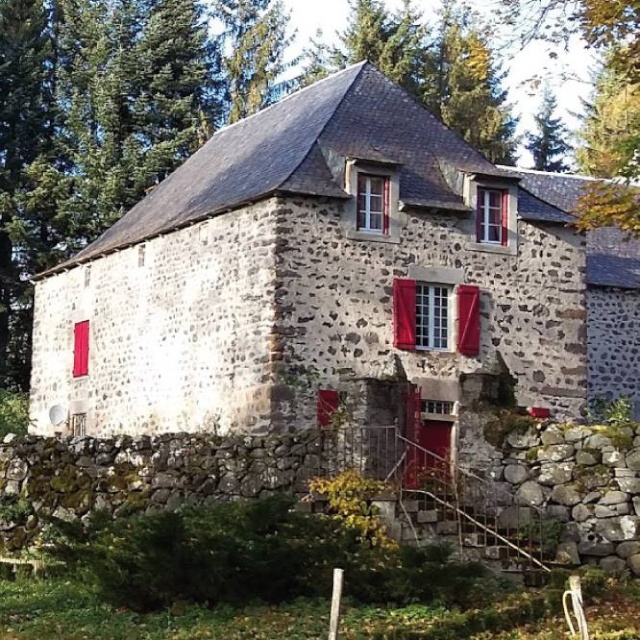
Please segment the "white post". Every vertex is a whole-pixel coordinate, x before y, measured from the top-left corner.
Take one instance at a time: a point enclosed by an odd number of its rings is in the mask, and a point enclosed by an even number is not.
[[[580,577],[575,575],[569,577],[569,590],[563,594],[563,605],[565,616],[567,622],[572,636],[578,634],[581,640],[589,640],[589,635],[587,622],[584,613]],[[573,626],[571,617],[572,612],[577,622],[577,633]],[[570,598],[573,612],[570,611],[567,602]]]
[[[335,568],[333,574],[333,585],[330,620],[330,626],[328,640],[338,640],[338,631],[343,580],[344,573],[343,569]]]

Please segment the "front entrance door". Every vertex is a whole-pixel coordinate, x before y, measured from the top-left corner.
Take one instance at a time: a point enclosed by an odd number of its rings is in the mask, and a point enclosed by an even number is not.
[[[409,489],[418,489],[426,478],[435,476],[445,479],[449,474],[449,467],[451,447],[452,423],[448,421],[426,420],[416,426],[415,441],[420,448],[409,446],[407,453],[407,463],[405,469],[405,486]]]

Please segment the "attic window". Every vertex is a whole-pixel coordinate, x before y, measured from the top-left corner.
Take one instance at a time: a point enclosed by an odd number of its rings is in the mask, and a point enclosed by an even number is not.
[[[508,236],[508,192],[504,190],[498,189],[478,188],[477,213],[477,243],[484,243],[502,245],[506,245]]]
[[[357,230],[365,232],[383,234],[388,234],[389,228],[389,178],[383,176],[359,173],[358,178],[357,201]]]

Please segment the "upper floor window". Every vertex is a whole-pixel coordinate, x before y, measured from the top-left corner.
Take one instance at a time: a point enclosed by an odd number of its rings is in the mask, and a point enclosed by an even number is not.
[[[357,200],[357,230],[362,231],[383,234],[388,234],[389,230],[389,181],[388,177],[359,173],[358,177]]]
[[[508,192],[504,190],[483,188],[478,188],[477,193],[477,242],[502,245],[506,245],[508,236]]]

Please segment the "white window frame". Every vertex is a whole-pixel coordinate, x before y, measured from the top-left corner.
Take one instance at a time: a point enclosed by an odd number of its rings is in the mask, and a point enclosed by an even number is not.
[[[452,302],[453,286],[441,283],[416,282],[416,350],[450,351],[453,343],[452,337],[452,320],[453,306]],[[442,304],[438,305],[442,300],[446,300],[446,319],[442,322],[442,313],[437,311],[443,308]],[[443,345],[442,337],[443,329],[445,334],[445,340]],[[427,304],[422,304],[425,297],[425,289]]]
[[[385,234],[385,218],[387,218],[387,230],[389,213],[385,196],[389,189],[388,178],[387,176],[378,175],[361,172],[358,176],[357,203],[357,230],[361,232],[380,234]],[[372,180],[380,180],[382,184],[382,189],[380,195],[373,193],[372,186]],[[372,199],[380,196],[381,204],[381,208],[377,210],[372,209]],[[380,222],[380,226],[376,227],[372,225],[372,216],[379,216]],[[360,198],[363,194],[365,198],[364,210],[360,208]],[[364,214],[364,224],[360,225],[361,214]],[[360,191],[360,187],[361,181],[364,182],[364,191]]]
[[[503,222],[503,217],[508,214],[504,211],[505,201],[505,194],[504,190],[480,186],[478,189],[478,199],[482,193],[483,200],[480,204],[482,215],[479,226],[481,236],[477,239],[479,243],[497,245],[503,245],[503,235],[504,231]],[[499,222],[497,225],[491,221],[491,210],[495,211],[496,207],[491,207],[491,194],[499,194],[499,206],[497,209],[499,213]],[[498,228],[498,240],[491,240],[489,232],[491,227]]]

